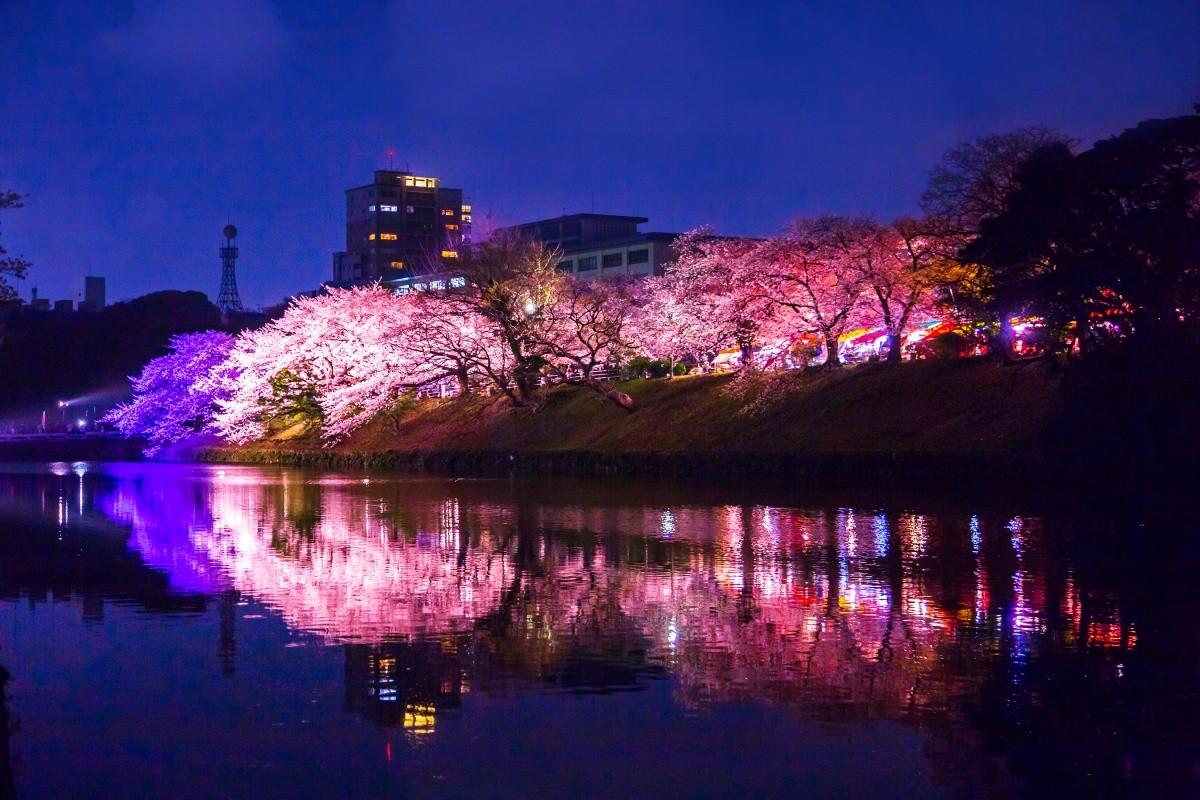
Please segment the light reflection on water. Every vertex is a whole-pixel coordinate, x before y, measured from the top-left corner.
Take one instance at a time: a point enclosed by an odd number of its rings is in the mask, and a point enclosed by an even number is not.
[[[1058,679],[1085,674],[1089,685],[1119,689],[1142,646],[1130,603],[1104,582],[1083,586],[1065,544],[1077,534],[1067,521],[981,512],[934,516],[894,509],[707,503],[681,490],[660,501],[654,492],[484,481],[410,480],[226,467],[55,464],[37,476],[0,474],[0,514],[40,517],[60,529],[125,530],[129,550],[170,584],[166,594],[215,598],[226,672],[233,673],[237,611],[251,601],[279,617],[289,630],[344,649],[346,708],[376,722],[426,737],[436,732],[439,715],[462,708],[465,696],[502,696],[531,688],[613,692],[666,678],[675,708],[707,713],[730,703],[770,704],[807,720],[842,726],[889,719],[964,734],[964,752],[981,754],[990,729],[978,719],[1009,703],[1022,726]],[[983,780],[942,763],[941,781],[959,787]],[[1080,763],[1104,773],[1125,770],[1085,752]],[[1105,753],[1121,766],[1128,753]],[[31,591],[7,583],[5,594]]]

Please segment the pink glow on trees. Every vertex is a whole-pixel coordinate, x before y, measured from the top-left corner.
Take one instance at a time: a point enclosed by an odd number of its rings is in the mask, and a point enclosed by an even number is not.
[[[446,296],[445,292],[411,292],[404,296],[413,306],[406,343],[435,375],[456,380],[460,394],[474,386],[502,387],[511,384],[512,361],[510,351],[503,347],[491,324],[464,304]]]
[[[323,436],[328,439],[341,438],[368,421],[379,412],[395,403],[401,394],[445,377],[448,373],[423,359],[419,351],[411,346],[415,320],[421,313],[419,304],[411,297],[397,297],[381,287],[372,286],[329,295],[322,307],[325,318],[319,322],[323,328],[327,358],[335,367],[332,376],[319,393],[318,400],[324,415]]]
[[[933,320],[940,316],[936,294],[939,288],[963,279],[963,269],[954,258],[960,238],[947,232],[937,219],[931,217],[923,219],[902,218],[885,227],[879,225],[871,236],[872,258],[861,266],[861,270],[870,296],[889,339],[888,362],[900,362],[902,337],[913,325]]]
[[[839,366],[838,337],[865,322],[863,295],[865,284],[861,269],[862,262],[867,257],[869,221],[836,216],[823,216],[794,221],[781,236],[767,241],[757,250],[761,265],[759,292],[778,312],[789,316],[796,334],[815,333],[824,342],[827,367]]]
[[[517,406],[534,402],[539,376],[547,361],[543,335],[538,331],[546,324],[542,313],[558,296],[564,277],[556,270],[557,254],[538,242],[512,236],[494,236],[489,239],[464,245],[460,252],[456,274],[462,279],[462,285],[445,289],[442,295],[446,303],[459,309],[459,318],[477,318],[478,329],[487,333],[504,352],[502,358],[497,351],[489,349],[500,360],[488,357],[485,370],[491,382]]]
[[[704,228],[682,236],[675,245],[677,257],[662,275],[639,282],[579,280],[556,271],[557,255],[537,242],[502,238],[463,246],[460,281],[428,282],[438,288],[396,296],[380,286],[330,290],[323,295],[295,299],[280,319],[235,337],[216,333],[178,338],[172,360],[147,364],[134,403],[112,413],[123,430],[153,433],[164,441],[207,425],[238,444],[294,427],[296,433],[318,427],[325,441],[339,440],[396,403],[404,393],[453,381],[461,392],[482,388],[499,391],[517,405],[541,405],[543,378],[584,386],[630,411],[632,399],[596,375],[599,368],[616,367],[638,354],[704,364],[723,348],[740,347],[745,368],[759,361],[779,366],[800,341],[817,336],[825,345],[829,367],[839,364],[838,339],[854,328],[883,325],[892,341],[892,358],[899,358],[899,340],[906,328],[930,314],[937,286],[953,277],[949,245],[919,223],[904,220],[887,227],[866,219],[827,216],[797,221],[779,236],[760,241],[716,237]],[[193,406],[170,399],[181,391]]]
[[[675,241],[676,260],[666,267],[664,275],[647,279],[636,320],[636,339],[651,356],[677,361],[687,356],[699,363],[717,351],[735,344],[743,347],[744,363],[749,363],[748,355],[755,337],[769,316],[769,306],[758,286],[756,243],[746,240],[715,237],[709,229],[701,228],[683,235]]]
[[[295,299],[281,318],[260,329],[242,333],[229,357],[240,376],[216,418],[220,433],[238,443],[264,437],[269,430],[299,423],[320,424],[326,439],[343,437],[395,401],[402,391],[442,377],[408,346],[416,304],[408,298],[398,298],[379,286],[332,291],[325,295]]]
[[[213,431],[214,416],[218,405],[231,384],[226,373],[226,360],[234,344],[234,337],[218,330],[174,336],[169,343],[170,354],[151,360],[132,381],[134,397],[131,402],[118,405],[101,419],[128,435],[144,435],[150,444],[145,453],[151,456],[165,446],[195,434]]]
[[[535,330],[538,347],[546,353],[546,368],[564,383],[583,385],[628,411],[634,410],[634,403],[629,395],[597,379],[595,373],[598,368],[623,362],[637,352],[632,333],[631,318],[636,298],[634,285],[626,280],[603,280],[591,282],[575,278],[566,278],[559,283],[556,294],[541,312],[541,323]]]

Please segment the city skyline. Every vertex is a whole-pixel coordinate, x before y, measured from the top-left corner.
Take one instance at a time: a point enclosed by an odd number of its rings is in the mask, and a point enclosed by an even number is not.
[[[240,229],[238,279],[247,306],[270,304],[329,279],[329,255],[344,241],[344,190],[394,162],[462,188],[481,228],[586,211],[646,215],[653,230],[685,230],[706,223],[727,234],[768,235],[797,215],[828,212],[891,215],[915,211],[927,172],[943,151],[964,139],[1041,122],[1088,144],[1145,119],[1186,113],[1200,97],[1200,9],[1189,3],[1158,3],[1153,14],[1117,2],[1091,5],[1085,17],[1069,4],[1009,4],[963,9],[935,4],[908,4],[879,11],[862,5],[763,4],[751,10],[719,2],[697,10],[624,4],[566,9],[540,2],[512,9],[377,3],[346,9],[223,0],[197,18],[184,3],[102,3],[86,9],[50,2],[0,8],[0,39],[10,56],[0,79],[0,108],[9,122],[0,133],[0,186],[27,196],[26,207],[0,217],[5,247],[33,261],[28,279],[15,283],[22,296],[74,297],[87,274],[107,277],[110,303],[161,289],[199,289],[215,299],[220,283],[221,228],[230,221]]]

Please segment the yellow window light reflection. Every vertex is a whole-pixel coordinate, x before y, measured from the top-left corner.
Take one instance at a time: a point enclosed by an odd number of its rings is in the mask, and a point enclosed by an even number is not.
[[[434,731],[436,710],[434,706],[410,704],[406,705],[402,726],[416,734],[426,734]]]

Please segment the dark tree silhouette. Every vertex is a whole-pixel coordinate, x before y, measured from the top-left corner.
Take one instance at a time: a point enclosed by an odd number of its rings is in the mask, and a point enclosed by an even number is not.
[[[1003,317],[1019,313],[1038,314],[1057,326],[1074,322],[1084,342],[1101,337],[1105,332],[1163,340],[1184,336],[1194,340],[1200,331],[1200,114],[1146,121],[1075,156],[1061,143],[1042,148],[1018,170],[1003,213],[983,220],[979,238],[963,250],[963,258],[987,265],[993,279],[992,306]]]
[[[1049,145],[1071,146],[1072,142],[1062,134],[1046,127],[1037,126],[976,138],[963,142],[946,152],[939,163],[931,170],[927,188],[922,197],[922,208],[925,213],[942,221],[942,226],[963,235],[976,235],[983,219],[1003,214],[1014,185],[1014,177],[1020,166],[1039,150]]]
[[[24,404],[49,402],[110,388],[113,400],[128,391],[128,376],[137,373],[147,362],[164,354],[173,335],[221,327],[220,313],[202,293],[173,291],[156,292],[136,299],[111,305],[97,313],[56,313],[21,311],[9,317],[6,336],[0,347],[0,409],[15,409]]]
[[[20,257],[8,257],[5,249],[0,245],[0,305],[16,300],[17,294],[14,288],[7,282],[7,278],[16,279],[24,279],[30,262]],[[0,190],[0,210],[19,208],[23,207],[23,196],[11,192]]]

